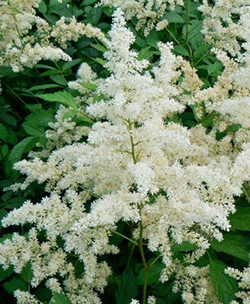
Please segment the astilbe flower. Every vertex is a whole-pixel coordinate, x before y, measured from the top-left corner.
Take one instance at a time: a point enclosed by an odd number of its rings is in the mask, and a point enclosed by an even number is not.
[[[106,262],[99,262],[98,257],[104,254],[115,254],[119,252],[118,248],[109,242],[109,238],[116,230],[121,221],[134,223],[133,237],[135,242],[145,242],[150,251],[159,253],[164,267],[161,274],[161,282],[167,281],[171,273],[178,272],[176,289],[180,289],[179,281],[186,282],[183,289],[183,302],[188,303],[197,296],[191,294],[195,288],[201,297],[200,303],[208,303],[213,301],[212,284],[205,278],[209,270],[192,268],[192,264],[205,253],[213,239],[222,240],[222,231],[227,231],[231,228],[227,217],[235,211],[234,196],[242,193],[241,187],[244,181],[250,179],[250,144],[241,144],[235,151],[229,134],[220,141],[216,141],[216,129],[209,132],[200,125],[190,129],[171,121],[172,114],[183,113],[189,101],[185,93],[195,87],[195,93],[190,95],[191,103],[195,104],[194,96],[200,92],[200,81],[191,68],[183,59],[172,54],[172,44],[158,44],[161,55],[159,63],[150,70],[148,60],[138,60],[136,52],[130,49],[136,37],[127,29],[122,11],[118,8],[113,17],[112,29],[109,33],[110,39],[106,41],[107,51],[105,55],[110,76],[105,79],[98,79],[85,63],[78,72],[79,80],[69,85],[79,90],[80,78],[91,80],[97,87],[96,92],[83,92],[82,100],[88,104],[86,112],[97,121],[89,131],[87,143],[76,142],[56,150],[44,161],[36,157],[29,161],[24,160],[16,164],[15,168],[28,176],[21,189],[33,182],[44,183],[48,196],[44,197],[40,203],[25,202],[23,206],[9,213],[2,221],[3,226],[32,224],[27,237],[15,233],[12,238],[0,244],[0,263],[6,268],[13,264],[15,271],[19,273],[28,262],[32,265],[33,276],[30,284],[35,287],[45,280],[47,287],[54,291],[61,291],[68,295],[73,304],[90,303],[101,303],[97,293],[104,290],[111,270]],[[172,255],[171,246],[188,240],[196,249],[185,257],[185,261],[191,265],[185,269],[180,261]],[[75,276],[73,264],[66,258],[69,253],[75,255],[84,266],[84,271],[80,277]],[[36,303],[34,297],[17,291],[16,296],[19,302]],[[93,100],[95,95],[102,96],[102,100],[98,103]],[[45,232],[45,240],[40,240],[40,231]],[[85,207],[92,198],[90,211]],[[199,282],[195,279],[196,273],[203,280]],[[58,238],[62,239],[63,245],[59,246]],[[184,79],[180,82],[180,76],[183,71]],[[197,85],[191,84],[193,79],[197,80]]]
[[[100,0],[99,5],[109,6],[117,8],[121,8],[124,12],[126,19],[129,20],[136,16],[137,20],[137,29],[143,28],[146,35],[148,35],[151,29],[156,27],[157,30],[161,30],[165,28],[168,24],[168,20],[163,16],[167,10],[174,10],[177,5],[184,7],[185,1],[181,0],[139,0],[141,1],[133,0]]]
[[[14,72],[20,72],[26,67],[31,68],[41,60],[47,60],[56,61],[61,60],[70,61],[71,57],[64,51],[67,47],[68,41],[77,41],[81,36],[85,35],[89,37],[96,37],[102,41],[105,41],[105,37],[101,30],[89,24],[85,24],[77,21],[75,17],[69,18],[62,17],[53,25],[49,24],[46,20],[36,15],[36,10],[39,6],[41,0],[31,0],[27,1],[19,0],[10,0],[6,1],[0,1],[0,65],[11,66]]]

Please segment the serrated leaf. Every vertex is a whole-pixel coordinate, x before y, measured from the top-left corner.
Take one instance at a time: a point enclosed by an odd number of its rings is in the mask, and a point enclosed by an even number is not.
[[[34,290],[34,292],[35,296],[41,301],[45,301],[51,299],[52,295],[51,291],[49,289],[42,287],[40,287]]]
[[[120,279],[118,289],[115,290],[116,304],[129,304],[131,301],[131,299],[135,298],[137,294],[137,291],[136,278],[132,270],[130,269],[128,269],[124,271],[120,277]]]
[[[45,3],[43,2],[45,1],[41,1],[39,7],[38,6],[38,11],[43,14],[46,14],[47,10],[47,7]]]
[[[69,299],[66,295],[60,293],[54,292],[53,291],[53,296],[49,303],[50,304],[71,304],[70,300]]]
[[[33,120],[29,120],[25,122],[22,125],[22,126],[27,133],[28,134],[32,136],[38,137],[42,135],[43,135],[44,131],[43,128],[39,127],[38,123],[36,122],[38,121]]]
[[[162,269],[164,268],[164,264],[163,266],[161,263],[157,263],[150,267],[148,274],[148,279],[147,281],[148,285],[151,285],[155,283],[159,282],[160,277]],[[139,273],[138,278],[137,276],[137,281],[138,285],[143,285],[144,281],[144,278],[145,272],[144,268],[142,268]]]
[[[237,291],[237,285],[236,280],[230,277],[224,272],[227,267],[227,265],[218,260],[214,259],[210,259],[210,275],[215,292],[220,302],[224,303],[222,304],[227,304],[231,302],[235,298],[235,294]]]
[[[210,45],[204,44],[200,46],[194,51],[194,57],[197,57],[201,55],[202,54],[206,53],[211,47]]]
[[[189,56],[189,52],[182,46],[181,45],[177,45],[174,47],[174,51],[178,54],[185,56]]]
[[[38,139],[32,136],[26,138],[21,141],[12,149],[8,159],[8,162],[12,165],[16,162],[20,160],[23,154],[24,153],[29,151],[27,150],[31,150],[35,145]]]
[[[5,142],[7,141],[8,136],[8,132],[6,128],[3,124],[0,123],[0,139]]]
[[[95,91],[97,89],[97,85],[93,83],[85,82],[80,82],[80,86],[81,85],[86,88],[92,91]]]
[[[231,232],[225,235],[223,241],[219,242],[217,241],[213,241],[211,245],[213,249],[219,252],[223,252],[248,262],[250,262],[249,248],[246,248],[245,242],[245,238],[241,235],[236,233]]]
[[[105,52],[108,50],[103,46],[99,44],[91,44],[92,47],[99,51],[104,53]]]
[[[172,283],[171,281],[164,284],[154,285],[151,288],[153,296],[154,294],[157,298],[157,304],[158,304],[160,298],[161,299],[165,299],[159,303],[169,304],[173,304],[182,303],[180,293],[173,293],[173,281]]]
[[[81,5],[84,6],[90,5],[95,3],[99,0],[84,0]]]
[[[62,68],[63,71],[65,71],[70,68],[80,63],[82,60],[78,58],[78,59],[73,60],[65,63]]]
[[[8,145],[5,144],[5,145],[0,146],[0,159],[2,159],[8,154],[9,150],[9,149]]]
[[[207,69],[209,75],[214,74],[218,75],[220,73],[223,66],[223,64],[222,63],[217,61],[218,62],[216,62],[213,64],[208,66]]]
[[[211,113],[202,120],[201,122],[204,128],[205,127],[209,127],[213,125],[213,121],[216,115],[216,114],[217,113],[213,112]]]
[[[54,113],[54,110],[52,109],[45,110],[40,108],[41,109],[37,108],[38,109],[34,109],[32,113],[26,117],[26,122],[34,121],[36,122],[38,126],[47,126],[49,122],[53,121],[54,117],[53,118]]]
[[[196,249],[197,249],[197,245],[195,244],[193,244],[188,241],[185,241],[180,244],[174,243],[174,245],[172,247],[172,251],[175,252],[181,252],[179,251],[187,252],[192,251]]]
[[[40,85],[34,86],[29,89],[29,91],[35,91],[48,89],[59,88],[62,86],[55,84],[46,84],[44,85]]]
[[[70,110],[65,113],[64,112],[63,118],[67,118],[76,116],[77,112],[75,109],[71,109],[73,110]]]
[[[56,68],[48,65],[42,64],[36,64],[35,67],[37,68],[41,68],[45,69],[54,70],[58,72]]]
[[[232,228],[233,229],[244,231],[250,231],[250,207],[241,207],[241,206],[237,208],[237,212],[231,215],[229,218]]]
[[[92,121],[89,117],[85,116],[81,116],[83,115],[77,117],[77,119],[78,122],[84,122],[89,124],[93,124],[93,119]]]
[[[11,126],[15,126],[17,125],[17,121],[13,116],[6,113],[0,113],[0,116],[4,122],[7,122],[5,123]]]
[[[167,12],[164,16],[163,18],[168,20],[169,23],[185,23],[185,21],[180,15],[175,12]]]
[[[151,53],[150,52],[151,46],[147,46],[147,47],[142,49],[138,54],[137,58],[139,59],[137,60],[148,59]]]
[[[107,61],[101,58],[90,58],[92,59],[101,65],[104,66],[107,64]]]
[[[0,67],[0,76],[11,76],[15,74],[15,73],[12,69],[11,67],[1,66]]]
[[[33,273],[32,274],[32,269],[31,264],[29,261],[26,266],[22,269],[21,276],[22,279],[26,282],[31,282]]]
[[[4,280],[13,274],[14,270],[13,272],[13,268],[12,266],[5,270],[1,267],[3,266],[0,266],[0,281],[3,281]]]
[[[36,94],[35,96],[50,102],[58,102],[62,104],[73,108],[76,110],[77,110],[77,105],[74,99],[71,94],[68,94],[70,93],[63,91],[65,92],[57,92],[53,94]]]
[[[67,81],[64,76],[60,75],[51,75],[50,78],[55,82],[63,86],[67,86]]]
[[[15,277],[13,279],[9,281],[4,283],[3,286],[6,291],[11,294],[13,294],[15,290],[19,289],[23,291],[27,291],[27,283],[22,280],[22,279]]]

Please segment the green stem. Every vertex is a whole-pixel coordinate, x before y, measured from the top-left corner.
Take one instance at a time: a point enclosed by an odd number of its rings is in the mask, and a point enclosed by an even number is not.
[[[148,268],[152,267],[161,256],[160,254],[159,256],[158,256],[149,264]]]
[[[166,29],[170,35],[178,45],[181,45],[179,41],[177,39],[171,32],[167,27]]]
[[[146,304],[147,290],[147,282],[148,278],[149,268],[148,268],[146,269],[145,270],[144,278],[143,291],[143,299],[142,304]]]
[[[18,95],[15,93],[16,92],[12,90],[11,87],[8,86],[7,83],[4,83],[5,86],[6,84],[6,86],[19,100],[32,112],[28,105],[29,104],[26,104],[22,98]]]
[[[197,61],[197,63],[193,66],[196,67],[200,62],[200,60],[201,62],[203,58],[210,52],[211,48]]]
[[[186,43],[188,42],[189,28],[189,4],[190,0],[186,0]]]
[[[248,201],[250,202],[250,196],[247,190],[247,188],[243,183],[243,188],[242,186],[243,190],[243,191],[246,196]]]
[[[137,161],[135,151],[135,146],[132,134],[132,124],[130,120],[128,120],[128,126],[129,134],[131,145],[131,152],[134,164],[136,164]]]
[[[126,270],[127,269],[129,268],[133,253],[134,251],[135,245],[134,243],[130,249],[130,251],[126,266]]]
[[[141,217],[140,224],[140,230],[139,247],[140,252],[142,260],[142,261],[144,268],[144,278],[143,289],[143,293],[142,304],[146,304],[147,290],[147,284],[149,268],[147,264],[144,252],[143,245],[143,227],[142,222],[141,205],[139,208],[139,212]]]
[[[118,235],[131,242],[136,246],[138,246],[138,243],[132,239],[127,237],[127,236],[124,235],[116,231],[112,230],[111,231],[111,232]]]

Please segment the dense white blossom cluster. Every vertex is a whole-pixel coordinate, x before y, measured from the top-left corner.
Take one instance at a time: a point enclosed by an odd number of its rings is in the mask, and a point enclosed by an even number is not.
[[[114,13],[112,28],[107,39],[99,32],[94,34],[104,41],[108,51],[104,55],[110,76],[104,79],[98,77],[85,62],[80,68],[77,80],[68,84],[70,88],[78,90],[82,96],[78,101],[87,103],[87,114],[97,121],[90,130],[80,128],[75,134],[75,123],[64,118],[65,108],[61,108],[57,115],[57,122],[51,125],[52,131],[47,131],[47,137],[56,143],[56,148],[45,161],[38,157],[16,163],[15,168],[27,176],[23,184],[13,187],[24,189],[32,182],[44,183],[48,194],[40,203],[25,202],[23,206],[10,212],[2,221],[3,226],[32,224],[27,236],[15,234],[0,245],[0,263],[5,269],[12,265],[18,274],[27,263],[31,264],[33,274],[31,285],[36,288],[42,280],[53,291],[66,293],[73,304],[101,303],[97,293],[103,291],[111,271],[106,262],[100,262],[100,255],[118,253],[118,248],[109,243],[109,238],[116,230],[121,221],[135,223],[132,236],[135,243],[142,239],[150,251],[159,253],[164,266],[160,280],[165,283],[172,273],[177,273],[174,289],[182,292],[183,303],[217,303],[208,274],[208,267],[199,268],[191,265],[205,253],[213,239],[221,241],[223,237],[222,232],[230,229],[228,216],[235,211],[234,197],[242,194],[242,184],[250,179],[249,109],[249,89],[241,81],[235,82],[235,66],[241,74],[241,68],[222,51],[216,51],[225,68],[214,87],[202,90],[202,83],[189,63],[181,57],[173,55],[171,43],[158,43],[161,56],[158,64],[150,69],[148,60],[139,60],[135,51],[130,49],[136,38],[127,27],[123,12],[119,7]],[[170,120],[175,113],[183,113],[188,105],[199,106],[202,101],[228,123],[241,124],[243,128],[234,135],[228,134],[218,142],[215,128],[209,131],[200,124],[190,129]],[[139,16],[135,4],[139,5],[146,18],[154,16],[151,9],[155,3],[163,10],[170,5],[183,5],[182,1],[125,1],[109,1],[102,1],[103,4],[121,6],[129,17]],[[66,40],[75,39],[77,35],[70,27],[77,28],[77,33],[86,32],[74,19],[68,25],[63,18],[54,28],[53,35],[63,47]],[[188,266],[184,267],[174,255],[171,249],[174,244],[180,244],[188,240],[196,249],[185,255],[184,260]],[[33,304],[39,303],[33,296],[26,292],[17,291],[15,295],[19,304]],[[69,254],[77,257],[84,269],[80,277],[75,275],[74,266],[67,258]],[[96,90],[92,91],[81,85],[82,80],[96,85]],[[88,134],[88,143],[81,143],[81,137]],[[155,303],[154,297],[149,297],[148,303]],[[103,98],[98,102],[94,102],[97,95]],[[208,5],[204,0],[203,13]],[[67,33],[65,40],[60,32]],[[217,1],[223,6],[224,1]],[[236,46],[232,51],[238,52]]]
[[[238,301],[233,301],[229,304],[237,304],[241,303],[246,304],[250,303],[250,267],[247,267],[242,270],[244,271],[239,271],[238,269],[234,269],[234,268],[229,267],[226,269],[226,273],[230,275],[230,276],[234,278],[239,282],[238,285],[240,289],[236,294]]]
[[[104,5],[122,9],[124,12],[127,20],[129,20],[136,16],[138,21],[137,25],[137,29],[143,28],[146,35],[150,32],[150,30],[156,26],[157,30],[161,30],[168,25],[168,21],[164,16],[167,10],[173,10],[178,5],[183,6],[186,2],[182,0],[139,0],[141,1],[133,0],[100,0],[99,5]]]
[[[104,42],[105,37],[101,30],[89,24],[80,23],[74,18],[67,18],[62,17],[57,21],[55,25],[51,25],[44,19],[36,15],[36,10],[40,4],[40,0],[31,0],[27,1],[21,0],[10,0],[6,1],[0,1],[0,65],[10,65],[16,73],[27,67],[32,67],[41,60],[50,60],[54,61],[63,60],[68,61],[72,58],[63,50],[67,48],[67,41],[77,41],[81,35],[85,35],[89,37],[96,37]]]

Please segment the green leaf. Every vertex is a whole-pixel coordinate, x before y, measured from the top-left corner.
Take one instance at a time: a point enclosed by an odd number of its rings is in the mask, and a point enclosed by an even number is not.
[[[147,279],[148,285],[151,285],[155,283],[158,283],[160,278],[161,272],[164,267],[164,265],[160,263],[155,263],[154,265],[150,267],[148,274],[148,281]],[[139,274],[137,278],[137,281],[138,285],[143,285],[144,281],[144,279],[145,271],[143,267],[139,272]]]
[[[81,85],[86,88],[92,91],[95,91],[97,89],[97,85],[93,83],[85,82],[80,82],[80,86]]]
[[[40,128],[42,126],[45,127],[49,124],[48,123],[54,120],[54,110],[51,108],[47,110],[36,108],[38,109],[33,108],[33,112],[29,115],[26,118],[26,122],[31,122],[35,121]]]
[[[45,1],[41,1],[39,7],[38,6],[38,11],[43,14],[46,14],[47,10],[47,7],[45,3],[43,2]]]
[[[71,304],[70,300],[69,299],[66,295],[60,293],[54,292],[53,291],[53,296],[49,303],[50,304]]]
[[[38,288],[33,291],[36,297],[41,301],[49,301],[47,300],[51,299],[52,295],[51,291],[49,289],[42,287],[40,287]]]
[[[43,99],[50,102],[58,102],[66,106],[74,108],[76,111],[77,109],[77,105],[72,95],[65,91],[61,92],[57,92],[53,94],[36,94],[35,96],[39,98]]]
[[[180,293],[173,293],[173,282],[169,281],[166,283],[157,285],[153,285],[151,288],[153,296],[154,294],[157,298],[157,304],[158,304],[158,302],[163,304],[173,304],[182,303]],[[158,300],[162,299],[163,301],[161,302]]]
[[[21,276],[22,279],[26,282],[31,282],[33,274],[32,271],[31,263],[29,261],[26,266],[22,269]]]
[[[67,71],[65,70],[69,69],[74,66],[80,63],[81,61],[82,63],[82,60],[78,58],[78,59],[73,60],[65,63],[62,68],[63,71]]]
[[[7,141],[8,136],[8,132],[4,125],[0,123],[0,139],[5,142]]]
[[[9,267],[9,268],[5,270],[1,267],[3,266],[0,266],[0,281],[3,281],[4,280],[13,274],[14,270],[13,272],[13,267]]]
[[[147,47],[142,49],[138,54],[137,59],[138,57],[138,60],[146,59],[150,59],[149,58],[151,54],[150,50],[151,48],[151,46],[147,46]]]
[[[62,86],[55,84],[46,84],[44,85],[40,85],[34,86],[29,89],[29,91],[35,91],[48,89],[59,88]]]
[[[237,212],[229,217],[232,228],[233,229],[244,231],[250,231],[250,207],[238,207]]]
[[[211,46],[207,44],[204,44],[200,46],[194,51],[194,57],[197,57],[201,55],[202,54],[206,53],[211,47]]]
[[[27,133],[28,134],[32,136],[38,137],[44,134],[44,129],[40,127],[39,126],[37,121],[33,120],[29,120],[25,122],[22,125],[22,126]]]
[[[137,283],[136,278],[132,270],[130,269],[124,271],[119,279],[118,289],[115,290],[116,304],[129,304],[131,301],[131,299],[135,298],[137,294]]]
[[[93,4],[97,2],[99,0],[85,0],[82,2],[82,6],[85,6]]]
[[[99,44],[91,44],[92,47],[99,51],[104,53],[105,52],[108,50],[103,46]]]
[[[202,120],[201,122],[204,128],[205,126],[205,128],[208,127],[213,126],[213,121],[216,115],[216,114],[214,111],[211,113]]]
[[[9,150],[8,146],[9,145],[5,144],[1,146],[0,147],[0,159],[2,159],[8,154]]]
[[[75,116],[76,116],[77,112],[75,109],[74,109],[67,111],[63,116],[63,118],[67,118],[71,117],[71,118]]]
[[[163,18],[168,20],[169,23],[185,23],[185,20],[178,14],[174,12],[167,12],[163,17]]]
[[[185,241],[180,244],[174,243],[174,245],[172,247],[172,251],[175,252],[181,252],[179,251],[187,252],[192,251],[197,249],[197,245],[195,244],[193,244],[188,241]]]
[[[35,145],[38,139],[34,137],[31,136],[26,138],[21,141],[12,149],[8,159],[8,162],[10,162],[11,166],[16,162],[19,161],[24,153],[27,152],[32,149]]]
[[[95,7],[91,9],[87,16],[86,20],[87,24],[88,22],[94,25],[97,25],[101,17],[102,13],[102,9],[99,7]]]
[[[78,116],[77,119],[78,122],[84,122],[89,124],[93,124],[93,119],[92,121],[89,117],[85,116]]]
[[[101,65],[104,66],[107,64],[107,61],[101,58],[90,58],[92,59]]]
[[[27,291],[27,283],[22,280],[22,279],[15,277],[13,279],[9,281],[4,283],[3,286],[6,291],[11,294],[13,294],[15,290],[19,289],[23,291]]]
[[[36,64],[35,67],[37,68],[48,69],[57,71],[58,70],[54,67],[48,65],[42,64]]]
[[[215,292],[220,302],[224,303],[222,304],[227,304],[231,302],[235,298],[235,294],[237,291],[237,285],[236,280],[230,277],[224,272],[227,267],[227,265],[218,260],[214,259],[210,259],[210,275]]]
[[[50,78],[55,82],[63,86],[67,86],[67,81],[64,76],[60,75],[51,75]]]
[[[13,116],[6,113],[1,113],[0,111],[0,116],[4,122],[7,122],[5,123],[11,126],[15,126],[17,125],[17,121],[16,118],[13,117]]]
[[[219,242],[217,241],[213,241],[211,245],[213,249],[219,252],[223,252],[230,255],[243,260],[250,263],[249,248],[246,248],[245,242],[245,238],[240,234],[231,232],[229,233],[224,235],[224,237],[223,241]]]
[[[215,74],[213,75],[219,75],[220,71],[221,72],[223,65],[221,62],[218,61],[213,64],[208,66],[207,69],[209,75]]]
[[[189,52],[182,46],[181,45],[177,45],[174,47],[174,51],[178,54],[185,56],[189,56]]]

